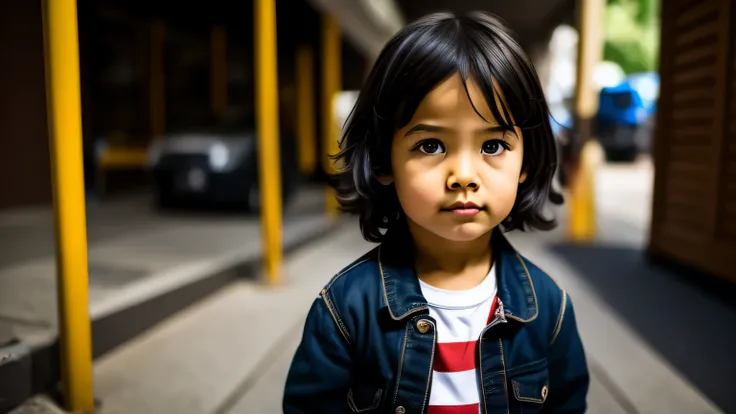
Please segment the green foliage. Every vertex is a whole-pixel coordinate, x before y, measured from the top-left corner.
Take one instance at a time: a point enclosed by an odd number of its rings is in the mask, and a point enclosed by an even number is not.
[[[652,25],[655,21],[659,20],[659,0],[637,0],[638,6],[636,16],[636,20],[639,25],[646,27]]]
[[[624,72],[628,74],[648,71],[653,68],[649,63],[649,56],[640,43],[632,42],[617,42],[607,41],[604,43],[603,58],[606,61],[615,62],[619,64]]]
[[[605,60],[614,62],[620,65],[626,74],[638,72],[656,70],[659,50],[659,0],[607,0],[605,40],[603,56]]]

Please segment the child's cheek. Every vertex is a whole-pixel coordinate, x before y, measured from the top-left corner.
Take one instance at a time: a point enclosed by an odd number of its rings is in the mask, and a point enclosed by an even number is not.
[[[495,219],[500,222],[507,217],[510,213],[516,200],[518,185],[518,174],[513,170],[506,170],[496,171],[484,180],[487,184],[485,193],[487,198],[487,202],[491,207],[491,211]]]
[[[491,210],[495,220],[499,222],[503,221],[510,214],[516,199],[516,188],[504,188],[504,191],[497,191],[491,203],[492,208]]]
[[[418,214],[420,215],[431,214],[437,210],[442,202],[442,198],[444,194],[443,184],[434,179],[425,175],[420,174],[418,175],[411,175],[402,179],[397,180],[397,190],[399,194],[399,199],[404,210],[409,214]]]

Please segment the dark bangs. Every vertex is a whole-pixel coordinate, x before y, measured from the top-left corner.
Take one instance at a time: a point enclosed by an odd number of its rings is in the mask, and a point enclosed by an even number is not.
[[[390,150],[394,133],[410,121],[417,107],[427,94],[439,84],[455,74],[459,74],[465,83],[471,79],[478,84],[495,119],[505,130],[514,131],[514,125],[522,129],[524,144],[523,171],[527,173],[526,181],[520,184],[516,202],[510,215],[502,224],[503,230],[534,228],[546,230],[555,226],[554,220],[545,218],[542,213],[547,200],[560,204],[563,198],[550,188],[557,161],[555,141],[549,123],[549,113],[536,72],[530,60],[499,19],[487,13],[473,12],[460,17],[446,12],[429,15],[407,26],[389,41],[379,56],[345,126],[340,153],[335,156],[339,172],[333,180],[343,211],[359,213],[362,232],[366,240],[378,242],[382,239],[381,229],[388,229],[401,219],[401,210],[394,186],[383,186],[376,180],[377,176],[391,174]]]

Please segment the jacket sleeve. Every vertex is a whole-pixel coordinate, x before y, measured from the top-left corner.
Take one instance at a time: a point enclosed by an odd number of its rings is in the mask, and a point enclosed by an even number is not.
[[[347,396],[351,381],[350,369],[351,359],[349,345],[332,316],[325,300],[321,295],[313,304],[308,314],[301,340],[291,364],[286,382],[283,401],[283,414],[330,413],[348,413]]]
[[[585,413],[587,408],[587,396],[589,385],[589,376],[585,354],[577,328],[572,303],[567,295],[563,293],[562,310],[550,347],[549,362],[549,396],[544,405],[546,413],[565,413],[572,414]]]

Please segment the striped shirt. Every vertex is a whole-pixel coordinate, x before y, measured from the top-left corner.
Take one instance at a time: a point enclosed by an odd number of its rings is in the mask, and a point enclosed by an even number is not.
[[[481,392],[478,379],[477,358],[478,342],[481,333],[491,320],[496,304],[496,275],[493,267],[486,278],[476,287],[462,291],[450,291],[436,288],[420,281],[422,292],[429,305],[429,314],[436,320],[438,340],[432,375],[432,385],[427,414],[478,414],[480,410],[480,400]]]

